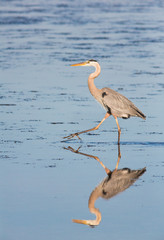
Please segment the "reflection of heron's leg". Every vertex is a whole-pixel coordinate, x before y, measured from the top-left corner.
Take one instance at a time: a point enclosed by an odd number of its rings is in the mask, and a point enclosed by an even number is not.
[[[111,171],[104,165],[102,161],[100,161],[100,159],[96,156],[84,153],[80,152],[79,151],[80,147],[76,150],[69,146],[68,148],[63,148],[69,150],[75,153],[83,155],[89,157],[93,158],[98,161],[105,170],[108,175]]]
[[[97,160],[105,170],[108,175],[111,171],[101,162],[103,161],[99,161],[101,160],[97,157],[95,156],[92,157]]]
[[[86,130],[72,134],[68,136],[64,137],[64,139],[71,139],[76,136],[80,139],[81,138],[77,135],[91,131],[97,130],[100,126],[110,115],[109,113],[106,113],[105,117],[101,120],[101,121],[96,127]]]
[[[120,145],[119,143],[118,146],[118,158],[117,163],[115,169],[117,171],[119,163],[121,158]]]
[[[115,118],[118,129],[118,144],[120,144],[120,140],[121,130],[119,125],[118,120],[116,116],[113,117]]]

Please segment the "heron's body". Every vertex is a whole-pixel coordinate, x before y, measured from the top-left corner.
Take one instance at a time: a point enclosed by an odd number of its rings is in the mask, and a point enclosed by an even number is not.
[[[107,199],[111,198],[121,192],[122,192],[131,186],[146,170],[146,168],[141,169],[137,170],[132,170],[128,168],[122,168],[124,169],[119,169],[116,171],[110,172],[106,178],[100,183],[101,191],[101,197]]]
[[[87,132],[95,130],[99,128],[103,121],[111,115],[115,118],[117,124],[118,130],[118,143],[120,142],[120,138],[121,130],[119,126],[117,118],[124,118],[126,119],[132,117],[130,116],[139,117],[145,119],[146,119],[146,117],[131,101],[121,94],[107,87],[100,89],[97,88],[94,83],[94,79],[99,76],[100,72],[101,72],[101,68],[98,62],[94,60],[90,60],[85,62],[72,65],[73,66],[92,66],[96,68],[95,72],[91,73],[89,76],[88,81],[88,85],[90,92],[93,96],[105,109],[107,113],[100,123],[95,127],[91,129],[76,133],[70,135],[64,138],[70,139],[74,137],[75,136],[80,137],[77,135]]]
[[[92,192],[89,199],[88,204],[89,209],[91,213],[95,214],[96,218],[97,219],[91,220],[85,220],[73,219],[73,222],[77,223],[84,224],[91,226],[98,226],[101,220],[101,212],[95,206],[95,201],[100,197],[105,199],[109,199],[124,191],[130,187],[139,177],[143,175],[146,170],[146,168],[144,168],[136,170],[132,170],[128,168],[118,169],[118,166],[121,158],[120,145],[118,145],[118,157],[116,166],[114,170],[112,171],[106,167],[100,159],[96,156],[84,153],[83,153],[79,151],[80,147],[76,150],[71,147],[65,148],[66,149],[71,151],[77,154],[83,155],[94,159],[98,161],[104,169],[107,174],[107,178],[106,176],[101,182]]]
[[[128,99],[119,93],[109,88],[105,88],[101,89],[98,97],[97,100],[105,109],[108,113],[112,115],[117,117],[126,119],[132,117],[130,116],[139,117],[145,119],[145,117],[143,113]]]

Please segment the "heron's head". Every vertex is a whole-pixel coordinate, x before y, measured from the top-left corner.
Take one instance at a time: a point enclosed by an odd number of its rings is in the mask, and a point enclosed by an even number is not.
[[[88,61],[77,63],[78,64],[73,64],[70,66],[92,66],[97,67],[95,66],[99,63],[95,60],[91,59],[92,60],[86,60]]]
[[[99,225],[99,222],[95,222],[95,220],[83,220],[73,219],[72,221],[75,223],[87,225],[93,228],[98,225]]]

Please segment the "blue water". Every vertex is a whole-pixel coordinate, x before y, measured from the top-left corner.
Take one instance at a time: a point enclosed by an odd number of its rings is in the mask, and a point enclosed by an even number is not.
[[[13,240],[22,239],[26,240],[63,239],[98,239],[102,238],[134,240],[140,239],[151,240],[162,240],[164,236],[163,222],[164,210],[163,204],[164,200],[164,130],[163,126],[164,72],[164,2],[153,0],[148,1],[134,0],[70,1],[39,0],[33,1],[0,1],[0,129],[1,133],[0,146],[0,238],[6,240]],[[74,153],[65,149],[70,146],[75,149],[80,148],[80,152],[98,157],[110,170],[114,170],[117,160],[117,128],[114,118],[111,117],[104,122],[98,131],[81,136],[82,140],[74,139],[70,141],[62,142],[62,138],[74,132],[84,130],[95,126],[104,116],[105,112],[95,101],[88,91],[87,78],[93,68],[73,68],[68,65],[94,58],[99,61],[102,71],[100,77],[95,80],[96,86],[100,88],[107,86],[119,92],[132,100],[147,117],[146,121],[138,118],[132,118],[127,120],[119,119],[119,123],[121,127],[121,158],[119,168],[141,169],[146,166],[146,172],[128,189],[110,200],[98,199],[95,205],[102,213],[102,220],[98,226],[93,228],[83,225],[72,223],[72,219],[94,219],[88,208],[88,200],[91,193],[100,182],[106,177],[106,173],[99,163],[92,158]]]

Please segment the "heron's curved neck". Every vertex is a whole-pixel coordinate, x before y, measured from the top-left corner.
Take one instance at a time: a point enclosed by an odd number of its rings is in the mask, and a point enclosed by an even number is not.
[[[98,225],[100,223],[101,219],[101,214],[99,210],[100,209],[95,208],[94,203],[95,205],[95,200],[96,202],[97,198],[99,198],[101,193],[100,194],[100,189],[97,187],[96,187],[91,194],[88,202],[88,205],[90,212],[96,215],[96,219],[94,220],[88,220],[90,221],[90,225]]]
[[[73,222],[77,223],[84,224],[92,226],[96,226],[99,225],[99,224],[101,220],[101,215],[100,211],[96,208],[95,207],[94,205],[96,200],[101,194],[101,192],[99,188],[97,188],[99,187],[95,188],[91,194],[88,202],[88,205],[90,212],[96,215],[96,219],[94,220],[85,220],[73,219]]]
[[[94,72],[89,75],[88,82],[88,86],[90,91],[92,95],[96,98],[97,94],[99,93],[99,89],[95,86],[94,81],[95,78],[98,77],[101,71],[101,69],[100,65],[96,62],[95,66],[94,67],[96,68],[95,72]]]

